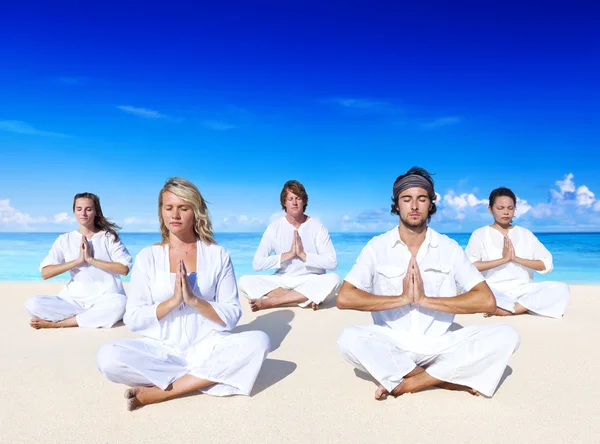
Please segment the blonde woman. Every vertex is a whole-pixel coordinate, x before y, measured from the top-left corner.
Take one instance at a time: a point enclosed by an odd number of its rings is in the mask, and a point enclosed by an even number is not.
[[[145,248],[137,256],[133,270],[124,321],[131,331],[141,334],[146,338],[118,340],[101,347],[97,355],[98,369],[111,381],[132,386],[125,393],[127,408],[133,410],[140,406],[162,402],[196,390],[212,395],[221,396],[250,393],[270,346],[269,337],[262,331],[252,331],[235,334],[228,333],[237,323],[241,315],[241,310],[233,267],[227,251],[215,243],[206,204],[198,189],[186,179],[170,178],[159,193],[158,209],[162,240],[160,244]]]
[[[49,328],[82,327],[94,328],[101,327],[109,328],[122,319],[125,310],[126,298],[120,275],[127,275],[131,266],[131,256],[117,234],[118,227],[103,216],[99,196],[91,193],[78,193],[73,198],[73,213],[79,225],[77,230],[60,235],[41,264],[40,269],[44,280],[69,271],[71,277],[70,281],[57,296],[35,296],[26,301],[25,308],[31,318],[30,325],[36,329]]]

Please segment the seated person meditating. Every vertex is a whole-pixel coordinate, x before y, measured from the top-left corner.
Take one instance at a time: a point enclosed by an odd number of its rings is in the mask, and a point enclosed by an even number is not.
[[[110,381],[132,386],[125,393],[127,409],[133,410],[139,406],[165,401],[190,392],[199,390],[210,395],[221,396],[250,393],[270,346],[269,338],[263,331],[251,331],[235,334],[228,333],[236,325],[242,314],[233,267],[228,252],[214,241],[211,223],[205,201],[196,187],[185,179],[173,178],[168,180],[159,194],[158,204],[162,243],[144,249],[137,255],[132,275],[124,322],[131,331],[141,334],[146,338],[117,340],[102,346],[97,355],[98,368]]]
[[[502,187],[492,191],[489,198],[489,210],[494,219],[494,223],[473,231],[466,250],[467,255],[482,274],[495,295],[497,308],[491,315],[505,316],[529,312],[558,319],[564,315],[570,296],[570,290],[566,284],[558,282],[533,283],[533,271],[543,274],[550,273],[553,268],[552,255],[530,230],[512,224],[516,207],[516,196],[510,189]]]
[[[104,217],[98,196],[91,193],[81,193],[75,195],[73,202],[73,211],[79,226],[77,230],[60,235],[52,246],[46,258],[41,262],[40,269],[44,280],[69,271],[71,277],[70,281],[57,296],[34,296],[26,301],[25,309],[32,318],[30,324],[34,329],[68,327],[109,328],[122,319],[125,310],[126,298],[120,275],[127,275],[130,269],[132,260],[130,255],[117,234],[118,227]]]
[[[295,180],[291,180],[285,183],[280,195],[280,203],[286,214],[268,226],[261,240],[253,261],[254,271],[276,269],[274,275],[250,275],[242,276],[239,281],[240,293],[249,299],[252,311],[292,304],[297,304],[304,308],[309,305],[316,311],[320,303],[335,293],[339,285],[339,275],[332,273],[326,274],[326,270],[335,270],[337,266],[336,252],[332,244],[328,230],[320,221],[305,214],[308,203],[308,196],[303,185]]]
[[[365,246],[341,287],[337,300],[338,308],[372,312],[374,325],[348,327],[340,334],[338,345],[345,359],[357,368],[372,375],[380,384],[375,393],[376,399],[416,392],[432,386],[492,396],[504,372],[510,357],[519,345],[519,334],[509,325],[470,326],[449,332],[455,314],[464,314],[493,312],[496,308],[493,295],[483,278],[455,241],[427,227],[429,219],[436,211],[434,186],[430,175],[422,168],[414,167],[404,174],[398,177],[393,186],[392,213],[399,216],[399,226],[374,238]],[[465,293],[457,295],[460,287]]]

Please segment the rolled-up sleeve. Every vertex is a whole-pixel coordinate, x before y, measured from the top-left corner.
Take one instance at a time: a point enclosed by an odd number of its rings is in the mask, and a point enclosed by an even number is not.
[[[456,284],[461,292],[467,292],[481,282],[485,280],[483,276],[473,264],[470,257],[457,245],[456,246],[452,256],[452,262],[454,265],[454,276]]]
[[[131,271],[132,263],[132,257],[123,243],[121,239],[115,241],[114,236],[107,232],[109,254],[112,262],[117,262],[127,267]]]
[[[64,251],[65,252],[64,240],[63,236],[56,239],[48,253],[46,257],[42,261],[39,268],[40,273],[44,267],[51,265],[57,265],[65,263]]]
[[[123,321],[132,332],[138,333],[147,337],[160,340],[162,335],[160,322],[157,317],[156,312],[159,303],[155,303],[152,298],[151,287],[151,278],[154,273],[150,272],[150,262],[146,256],[141,252],[136,258],[132,273],[127,300],[126,311]]]
[[[214,329],[222,331],[229,331],[237,325],[242,313],[238,294],[238,290],[233,267],[229,254],[223,250],[222,257],[221,269],[218,275],[218,279],[216,287],[216,294],[215,301],[208,301],[225,325],[213,323]]]

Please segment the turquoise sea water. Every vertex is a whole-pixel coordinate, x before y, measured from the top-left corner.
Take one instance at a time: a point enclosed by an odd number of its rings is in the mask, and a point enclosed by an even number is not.
[[[554,271],[548,275],[535,275],[536,280],[555,280],[572,284],[583,283],[600,283],[600,233],[554,233],[550,234],[536,234],[554,256]],[[0,281],[40,281],[39,265],[59,233],[0,233]],[[216,233],[217,242],[229,251],[238,277],[244,274],[252,273],[252,259],[261,237],[261,233]],[[338,257],[338,274],[343,277],[349,272],[363,246],[376,234],[360,233],[332,233],[331,235]],[[121,237],[133,257],[143,248],[159,241],[160,235],[152,233],[122,233]],[[468,241],[470,234],[448,234],[464,248]],[[50,281],[68,281],[68,273],[54,278]]]

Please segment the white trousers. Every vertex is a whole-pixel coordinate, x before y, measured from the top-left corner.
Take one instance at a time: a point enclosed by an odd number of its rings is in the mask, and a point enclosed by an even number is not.
[[[334,273],[329,273],[325,274],[312,274],[300,276],[270,275],[247,275],[243,276],[239,279],[238,286],[240,294],[249,299],[257,299],[262,297],[276,288],[281,288],[289,290],[294,290],[306,297],[308,300],[299,304],[300,307],[305,307],[312,303],[319,304],[336,294],[340,283],[340,279],[338,275]]]
[[[25,304],[25,309],[31,317],[37,317],[44,320],[55,322],[60,321],[75,316],[79,327],[90,328],[109,328],[122,319],[125,313],[126,299],[125,295],[117,293],[106,293],[98,297],[98,298],[90,307],[84,308],[75,301],[63,298],[59,296],[34,296],[27,300]]]
[[[564,315],[570,296],[570,289],[566,284],[559,282],[545,282],[533,283],[533,282],[521,286],[516,289],[505,291],[490,286],[496,299],[496,303],[498,307],[513,313],[515,312],[514,306],[516,302],[524,307],[529,311],[539,315],[555,318],[560,318]]]
[[[345,359],[355,367],[371,375],[390,392],[402,382],[405,376],[417,366],[423,367],[429,375],[440,380],[470,387],[488,397],[493,395],[505,370],[509,358],[520,344],[519,334],[509,325],[498,324],[486,326],[470,326],[436,337],[406,333],[375,325],[367,326],[354,326],[344,329],[338,340],[338,345]]]
[[[214,331],[198,343],[185,351],[176,350],[150,338],[116,340],[101,347],[97,354],[97,366],[108,380],[130,386],[156,386],[164,390],[176,380],[187,374],[217,383],[200,391],[215,396],[225,396],[239,394],[249,395],[262,365],[269,351],[270,345],[269,337],[263,331],[250,331],[233,334]]]

